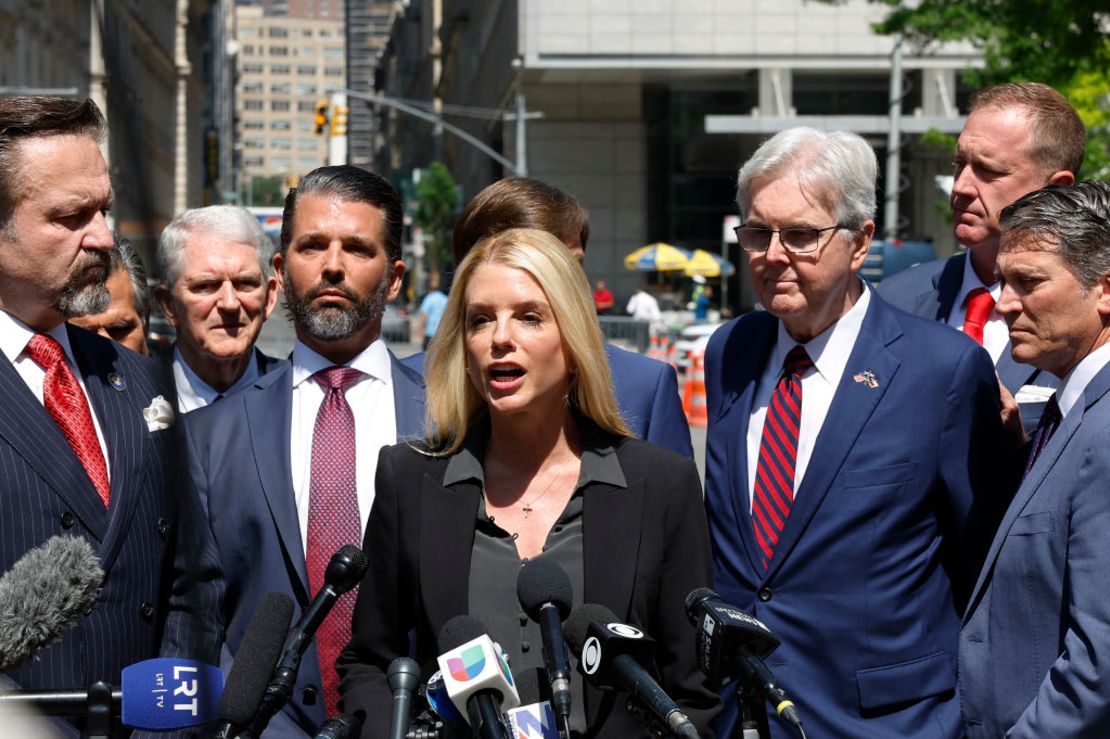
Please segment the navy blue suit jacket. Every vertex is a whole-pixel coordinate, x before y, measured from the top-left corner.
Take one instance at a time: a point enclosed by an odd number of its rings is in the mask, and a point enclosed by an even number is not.
[[[286,593],[297,605],[295,620],[312,599],[307,577],[304,552],[294,494],[289,454],[292,419],[292,365],[288,362],[259,378],[253,386],[187,415],[186,426],[192,480],[205,504],[228,587],[222,613],[226,634],[221,664],[228,668],[261,599],[268,592]],[[302,660],[292,702],[271,723],[265,737],[310,737],[326,718],[318,659],[314,643]],[[423,437],[424,394],[423,379],[391,357],[398,439]]]
[[[676,373],[670,365],[618,347],[606,342],[605,348],[610,367],[614,389],[622,416],[631,433],[638,438],[674,451],[689,458],[694,458],[689,427],[678,394]],[[423,375],[425,354],[421,352],[401,360],[403,364]]]
[[[998,530],[973,593],[960,638],[960,691],[968,738],[1003,737],[1110,737],[1110,730],[1110,540],[1110,369],[1108,365],[1091,381],[1021,485]]]
[[[110,470],[110,504],[107,510],[57,425],[8,361],[0,361],[0,395],[5,410],[0,414],[0,571],[7,571],[24,553],[56,535],[87,539],[107,575],[94,608],[56,642],[5,675],[25,689],[82,689],[98,679],[119,685],[122,667],[154,656],[188,656],[214,663],[217,655],[219,585],[213,550],[203,536],[203,518],[198,503],[179,487],[180,427],[150,431],[142,411],[160,394],[176,409],[172,384],[168,385],[156,362],[82,329],[69,325],[68,333],[92,409],[104,434]]]
[[[962,283],[967,254],[963,253],[913,267],[881,282],[877,289],[880,296],[889,303],[910,313],[933,320],[947,322]],[[1060,381],[1051,374],[1013,360],[1009,342],[999,358],[996,370],[1003,385],[1015,396],[1024,385],[1035,385],[1047,388],[1057,388]],[[1020,402],[1019,406],[1024,428],[1031,436],[1038,424],[1045,404],[1042,400],[1037,402]]]
[[[784,688],[799,704],[809,735],[825,737],[956,737],[960,729],[959,706],[955,696],[957,643],[962,607],[989,540],[980,530],[1000,507],[994,494],[1002,437],[997,384],[988,354],[963,334],[894,309],[873,296],[769,567],[762,569],[750,512],[746,441],[755,389],[776,341],[778,320],[766,312],[748,314],[719,329],[709,342],[706,364],[708,415],[706,493],[718,593],[726,600],[762,620],[783,643],[767,662]],[[717,733],[725,737],[735,722],[735,709],[729,704]],[[773,736],[794,736],[788,728],[772,718]],[[877,387],[854,379],[867,369],[873,373]]]

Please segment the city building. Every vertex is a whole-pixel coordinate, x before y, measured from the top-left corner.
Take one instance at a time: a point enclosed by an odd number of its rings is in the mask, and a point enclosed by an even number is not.
[[[592,278],[605,279],[621,299],[644,277],[623,269],[622,257],[640,245],[658,241],[728,253],[733,261],[742,262],[735,246],[722,245],[725,217],[734,213],[736,169],[768,135],[795,124],[854,130],[869,138],[882,161],[886,156],[893,39],[875,34],[870,26],[887,12],[886,7],[861,0],[825,4],[803,0],[710,0],[617,2],[613,0],[412,0],[397,20],[379,67],[379,90],[393,97],[428,101],[444,111],[446,119],[490,146],[519,169],[574,193],[589,210],[591,231],[586,267]],[[903,85],[899,236],[934,240],[939,254],[955,249],[935,177],[951,173],[951,148],[929,143],[961,129],[968,94],[960,72],[981,62],[970,45],[947,44],[922,54],[906,48],[901,59]],[[382,145],[376,160],[381,169],[402,173],[441,156],[462,186],[464,200],[511,170],[460,138],[393,111],[381,113]],[[729,285],[730,301],[740,309],[751,304],[740,269]],[[516,106],[527,110],[518,147]]]
[[[96,101],[108,120],[108,136],[104,147],[115,191],[114,228],[134,242],[148,260],[161,229],[181,209],[204,202],[206,181],[204,115],[208,90],[199,70],[207,45],[207,32],[213,20],[213,0],[181,0],[153,3],[107,3],[90,0],[0,0],[0,94],[55,94]]]
[[[326,19],[267,15],[261,5],[238,5],[235,10],[237,49],[236,112],[236,144],[240,149],[240,168],[245,182],[241,188],[245,202],[249,201],[254,178],[296,177],[327,162],[327,135],[316,133],[315,115],[318,102],[328,100],[328,88],[343,88],[346,83],[346,53],[342,18]]]
[[[375,77],[381,56],[389,40],[395,15],[403,11],[403,3],[399,0],[346,0],[347,87],[357,92],[372,93],[375,89]],[[377,130],[376,118],[371,108],[363,101],[351,99],[348,128],[348,163],[365,168],[372,167],[374,152],[382,143],[376,139]]]

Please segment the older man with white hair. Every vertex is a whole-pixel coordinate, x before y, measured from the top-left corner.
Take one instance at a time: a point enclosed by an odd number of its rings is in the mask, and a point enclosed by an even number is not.
[[[155,292],[159,308],[178,332],[172,362],[180,412],[186,413],[209,404],[252,383],[280,362],[254,348],[263,325],[277,304],[277,282],[271,267],[273,244],[251,212],[241,207],[220,205],[187,210],[175,218],[162,232],[157,257],[164,282]]]
[[[999,508],[1000,469],[1006,464],[997,385],[989,355],[966,336],[888,306],[857,276],[874,234],[876,156],[858,134],[797,128],[783,131],[762,145],[738,173],[739,244],[747,254],[754,290],[765,310],[745,315],[715,332],[705,362],[709,421],[706,464],[707,507],[714,549],[717,588],[724,599],[763,621],[783,643],[767,661],[782,687],[799,702],[809,734],[824,737],[957,737],[961,729],[955,666],[960,615]],[[719,735],[731,736],[738,717],[734,704],[722,715]],[[792,729],[776,718],[769,723],[771,737],[796,736]]]

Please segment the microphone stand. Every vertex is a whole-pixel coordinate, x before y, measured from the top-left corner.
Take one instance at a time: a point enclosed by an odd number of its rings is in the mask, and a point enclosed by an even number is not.
[[[767,716],[765,707],[759,695],[745,689],[745,680],[737,680],[736,685],[736,701],[739,713],[740,739],[759,739],[769,735],[761,731],[760,726],[767,726]]]
[[[112,734],[113,706],[113,693],[112,686],[102,680],[92,683],[88,692],[88,706],[86,714],[86,725],[85,736],[89,739],[109,739]]]

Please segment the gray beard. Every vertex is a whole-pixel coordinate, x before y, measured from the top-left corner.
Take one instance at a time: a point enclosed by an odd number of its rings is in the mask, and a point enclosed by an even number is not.
[[[290,289],[285,291],[284,302],[286,313],[294,323],[301,326],[315,339],[321,341],[334,341],[346,339],[383,315],[392,270],[388,270],[373,293],[349,309],[330,307],[321,309],[312,307],[308,300],[303,300],[298,296],[296,287],[290,280],[288,272],[285,272],[285,280]]]
[[[111,295],[106,283],[109,276],[109,259],[107,254],[103,252],[104,272],[103,278],[99,283],[80,284],[76,278],[71,278],[64,286],[55,303],[55,307],[66,319],[83,316],[99,314],[108,308],[111,302]]]

